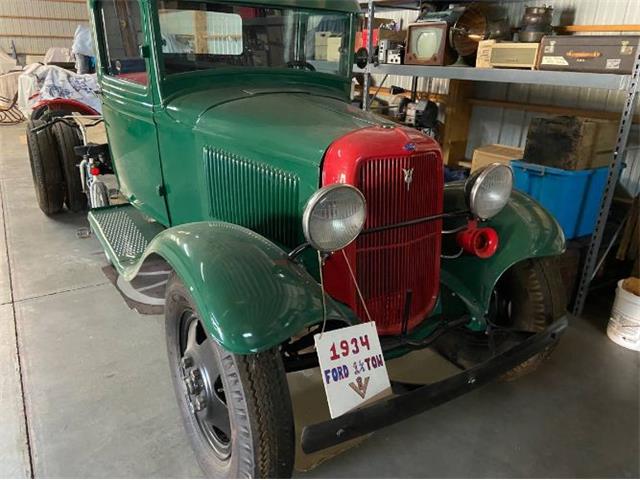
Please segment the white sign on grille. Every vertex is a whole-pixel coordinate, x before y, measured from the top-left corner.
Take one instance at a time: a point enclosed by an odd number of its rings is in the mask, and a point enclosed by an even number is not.
[[[314,335],[315,344],[331,417],[335,418],[355,408],[364,403],[390,394],[390,384],[385,362],[376,328],[375,323],[370,322]]]

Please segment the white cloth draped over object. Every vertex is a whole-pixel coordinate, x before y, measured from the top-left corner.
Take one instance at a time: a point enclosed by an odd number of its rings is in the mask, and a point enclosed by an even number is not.
[[[78,25],[74,35],[74,39],[71,50],[75,54],[79,54],[91,57],[95,56],[94,49],[93,40],[90,28],[86,25]]]
[[[101,113],[101,101],[96,93],[99,89],[96,74],[78,74],[53,65],[45,65],[35,64],[27,67],[19,79],[18,106],[25,115],[30,115],[34,105],[43,100],[60,98],[77,100],[89,106],[95,110]]]

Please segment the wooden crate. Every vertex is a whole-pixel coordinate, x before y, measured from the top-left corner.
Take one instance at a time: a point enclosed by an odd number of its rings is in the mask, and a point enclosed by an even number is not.
[[[606,166],[610,164],[618,132],[618,125],[616,121],[599,120],[568,116],[560,116],[549,118],[536,118],[532,119],[528,132],[523,158],[525,162],[571,170],[591,169]]]

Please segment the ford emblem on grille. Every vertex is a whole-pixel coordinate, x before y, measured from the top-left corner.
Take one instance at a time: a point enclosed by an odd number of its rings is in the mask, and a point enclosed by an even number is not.
[[[407,191],[411,190],[410,189],[410,186],[413,180],[413,178],[414,168],[410,168],[406,169],[402,169],[404,176],[404,181],[407,187]]]
[[[415,143],[411,143],[411,142],[404,145],[404,149],[408,151],[414,151],[416,150],[416,146]]]

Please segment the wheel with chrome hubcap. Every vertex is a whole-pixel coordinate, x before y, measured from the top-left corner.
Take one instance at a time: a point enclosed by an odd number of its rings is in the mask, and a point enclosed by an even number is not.
[[[280,353],[277,349],[250,355],[237,355],[225,350],[209,335],[189,293],[177,276],[172,273],[167,286],[165,316],[168,353],[174,387],[186,430],[199,462],[206,476],[215,478],[266,477],[287,477],[291,475],[294,458],[294,428],[290,397]]]
[[[184,344],[180,346],[183,353],[180,361],[183,378],[184,388],[187,393],[186,400],[202,434],[209,444],[215,454],[221,461],[225,461],[229,458],[231,451],[231,432],[229,416],[220,370],[220,360],[211,344],[213,340],[203,341],[207,337],[204,328],[197,315],[191,311],[185,311],[180,321],[181,330],[180,337]]]

